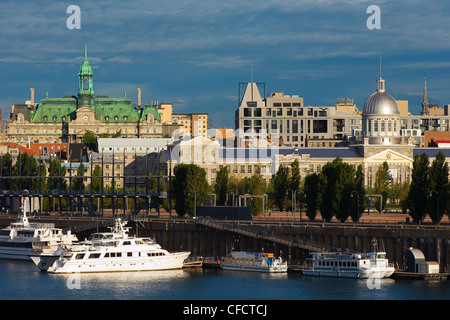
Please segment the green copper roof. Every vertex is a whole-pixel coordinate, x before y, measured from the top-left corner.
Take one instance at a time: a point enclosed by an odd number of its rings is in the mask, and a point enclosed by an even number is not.
[[[160,115],[158,111],[156,106],[151,104],[147,104],[146,106],[145,104],[142,110],[141,117],[142,120],[146,120],[148,114],[152,114],[154,119],[155,120],[160,121]]]
[[[87,58],[87,47],[85,44],[85,53],[84,60],[81,66],[79,71],[79,75],[93,75],[93,72],[91,67]]]
[[[96,119],[105,122],[135,122],[139,121],[139,112],[134,107],[130,99],[122,98],[111,98],[95,97],[95,107]]]
[[[66,122],[70,120],[76,119],[77,99],[72,97],[68,98],[50,98],[42,99],[39,104],[36,110],[30,111],[30,115],[33,122],[62,122],[64,117]]]

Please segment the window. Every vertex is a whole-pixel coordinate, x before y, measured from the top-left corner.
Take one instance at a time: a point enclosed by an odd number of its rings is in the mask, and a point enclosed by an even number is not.
[[[85,254],[80,253],[76,255],[75,258],[76,259],[83,259],[85,255]]]
[[[83,81],[83,90],[88,90],[88,81],[89,80],[85,79]]]
[[[95,259],[100,257],[100,253],[91,253],[88,258],[91,259]]]

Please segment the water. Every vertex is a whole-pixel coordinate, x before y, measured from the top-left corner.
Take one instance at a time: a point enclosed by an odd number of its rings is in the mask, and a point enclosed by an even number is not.
[[[178,270],[123,273],[111,273],[60,275],[41,273],[32,262],[0,261],[0,300],[31,300],[198,300],[284,300],[450,300],[450,281],[422,281],[383,279],[376,283],[370,283],[366,280],[307,277],[295,273],[283,274],[274,274],[228,271],[212,269],[207,270],[198,268]]]

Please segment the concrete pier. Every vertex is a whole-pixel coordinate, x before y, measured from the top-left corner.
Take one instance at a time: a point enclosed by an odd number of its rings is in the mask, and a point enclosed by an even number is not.
[[[131,233],[154,238],[164,248],[170,251],[190,250],[192,256],[220,257],[226,255],[233,250],[264,252],[271,252],[295,264],[301,263],[304,256],[308,254],[313,246],[308,248],[307,244],[321,244],[325,247],[333,247],[354,252],[368,252],[373,250],[373,239],[377,240],[378,250],[386,250],[388,259],[401,267],[404,263],[404,254],[408,248],[413,247],[421,250],[424,254],[427,261],[434,261],[438,262],[443,272],[448,272],[450,264],[450,226],[446,225],[439,226],[397,225],[399,224],[381,225],[342,223],[325,223],[305,221],[301,222],[267,221],[224,221],[228,224],[233,224],[248,232],[237,232],[202,224],[199,219],[185,218],[168,218],[132,217],[128,225],[131,229]],[[82,240],[100,227],[100,231],[105,230],[106,222],[113,217],[101,218],[90,217],[82,218],[60,217],[47,216],[31,218],[29,221],[54,222],[57,227],[68,228],[78,227],[81,231],[76,235]],[[5,227],[17,220],[17,216],[0,216],[0,226]],[[81,227],[90,226],[86,231]]]

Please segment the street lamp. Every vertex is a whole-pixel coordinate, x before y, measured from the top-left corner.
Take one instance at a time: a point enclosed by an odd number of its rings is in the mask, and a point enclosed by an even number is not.
[[[295,210],[296,212],[296,198],[297,200],[296,195],[298,191],[300,195],[300,211],[299,215],[300,217],[300,221],[302,221],[302,200],[301,202],[302,196],[303,194],[299,191],[301,190],[297,190],[294,192],[295,204]],[[294,213],[294,219],[295,217],[295,212]]]
[[[359,193],[355,190],[354,189],[351,193],[351,197],[353,198],[353,193],[356,193],[357,195],[357,199],[356,214],[358,224],[359,222]]]

